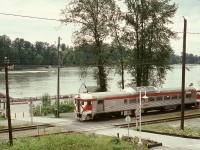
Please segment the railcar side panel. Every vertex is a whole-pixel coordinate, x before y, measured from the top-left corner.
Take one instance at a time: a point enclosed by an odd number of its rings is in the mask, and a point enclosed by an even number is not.
[[[134,111],[139,107],[140,97],[140,93],[137,91],[132,90],[134,91],[129,92],[125,91],[115,92],[110,92],[88,93],[82,93],[75,97],[75,107],[74,111],[76,115],[76,117],[82,120],[87,120],[92,119],[96,116],[103,114],[112,114],[117,114],[121,113],[123,115],[127,115],[127,111],[130,114],[134,114]],[[152,91],[146,92],[147,94],[148,99],[142,99],[141,97],[141,103],[142,112],[146,112],[150,110],[155,110],[176,109],[181,103],[181,97],[182,93],[180,89],[178,88],[169,88],[167,89],[156,89],[156,91],[150,90]],[[185,88],[185,105],[188,106],[195,106],[197,103],[197,99],[200,99],[200,91],[197,92],[195,88],[193,87],[189,87]],[[143,92],[141,92],[141,96],[142,97],[146,94]],[[138,88],[133,88],[136,89]]]

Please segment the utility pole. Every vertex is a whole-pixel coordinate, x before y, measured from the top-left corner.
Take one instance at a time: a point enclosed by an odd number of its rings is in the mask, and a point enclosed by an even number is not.
[[[13,145],[12,128],[11,121],[10,108],[10,104],[9,93],[9,89],[8,84],[9,86],[8,81],[8,64],[9,62],[6,56],[5,58],[5,78],[6,92],[6,100],[7,98],[6,107],[6,112],[8,120],[8,124],[9,136],[9,141],[10,145]]]
[[[30,107],[29,110],[31,118],[31,123],[33,126],[33,102],[31,98],[30,100],[30,105],[29,103]]]
[[[183,46],[182,61],[182,91],[181,106],[181,130],[184,130],[184,119],[185,103],[185,71],[186,55],[186,35],[187,25],[187,21],[184,17],[184,25],[183,40]]]
[[[124,66],[123,53],[122,46],[120,46],[121,58],[120,57],[121,67],[121,71],[122,85],[122,89],[124,89]]]
[[[57,46],[58,50],[58,70],[57,83],[57,118],[59,118],[59,104],[60,90],[60,50],[59,52],[60,44],[60,39],[62,38],[58,37],[58,48]]]

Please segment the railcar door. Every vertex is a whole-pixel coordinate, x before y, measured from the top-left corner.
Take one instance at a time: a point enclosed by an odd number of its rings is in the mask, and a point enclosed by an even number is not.
[[[104,100],[103,99],[99,99],[98,101],[97,99],[97,112],[103,112],[104,110]]]
[[[80,104],[80,100],[78,99],[77,99],[77,112],[80,113],[80,106],[81,108]]]

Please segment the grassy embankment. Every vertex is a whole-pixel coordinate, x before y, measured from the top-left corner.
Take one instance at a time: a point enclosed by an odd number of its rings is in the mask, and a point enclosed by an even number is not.
[[[160,133],[172,134],[185,136],[200,137],[200,127],[186,126],[185,125],[184,130],[182,130],[180,129],[180,125],[179,126],[176,124],[180,124],[180,121],[178,122],[162,123],[147,125],[143,126],[142,129],[145,130],[152,131]],[[192,122],[191,123],[192,125]]]
[[[132,143],[121,140],[117,143],[117,138],[115,137],[104,136],[92,134],[91,134],[71,133],[73,134],[63,134],[51,135],[34,138],[28,137],[30,138],[23,138],[15,139],[13,142],[13,146],[9,146],[8,141],[0,141],[1,149],[6,150],[40,150],[38,149],[45,150],[95,150],[143,150],[147,150],[147,148],[145,147],[138,147]]]
[[[170,112],[156,114],[154,115],[149,115],[147,112],[147,115],[142,115],[142,120],[144,121],[149,120],[160,119],[167,118],[176,117],[180,117],[181,115],[181,111],[179,112],[174,112],[168,111]],[[200,114],[200,110],[198,109],[195,109],[191,110],[185,111],[185,116],[188,115]]]
[[[200,125],[199,127],[198,123],[200,120],[196,119],[188,119],[190,120],[185,120],[184,131],[180,129],[180,121],[171,122],[161,123],[147,125],[143,125],[142,128],[143,130],[147,130],[162,133],[166,133],[180,135],[189,136],[200,137]],[[149,120],[158,119],[165,118],[176,117],[180,117],[180,112],[175,112],[177,113],[174,113],[158,115],[153,116],[153,117],[153,119],[149,117],[152,117],[152,116],[145,116],[144,115],[143,120]],[[185,115],[188,115],[199,114],[200,112],[199,110],[191,110],[189,111],[185,111]]]

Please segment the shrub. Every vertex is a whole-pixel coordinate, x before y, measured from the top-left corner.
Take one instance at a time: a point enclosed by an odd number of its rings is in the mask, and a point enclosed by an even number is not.
[[[53,114],[54,110],[54,107],[50,105],[51,106],[45,106],[45,107],[38,105],[37,105],[34,110],[34,115],[36,116],[40,116],[44,115],[45,116],[49,114]]]
[[[0,115],[0,120],[5,120],[6,118],[2,115]]]
[[[50,97],[46,92],[42,97],[41,101],[42,99],[42,106],[44,107],[52,105],[51,104],[51,98]]]
[[[71,112],[73,111],[73,105],[70,105],[62,103],[60,105],[60,113]]]
[[[55,103],[51,105],[47,104],[49,105],[41,105],[43,106],[37,105],[34,110],[34,115],[36,116],[40,116],[44,115],[45,116],[49,114],[54,114],[54,112],[57,107],[57,103],[55,101]],[[68,101],[62,102],[60,103],[59,107],[60,111],[59,111],[60,113],[73,112],[73,106],[74,108],[73,101],[66,100]]]

